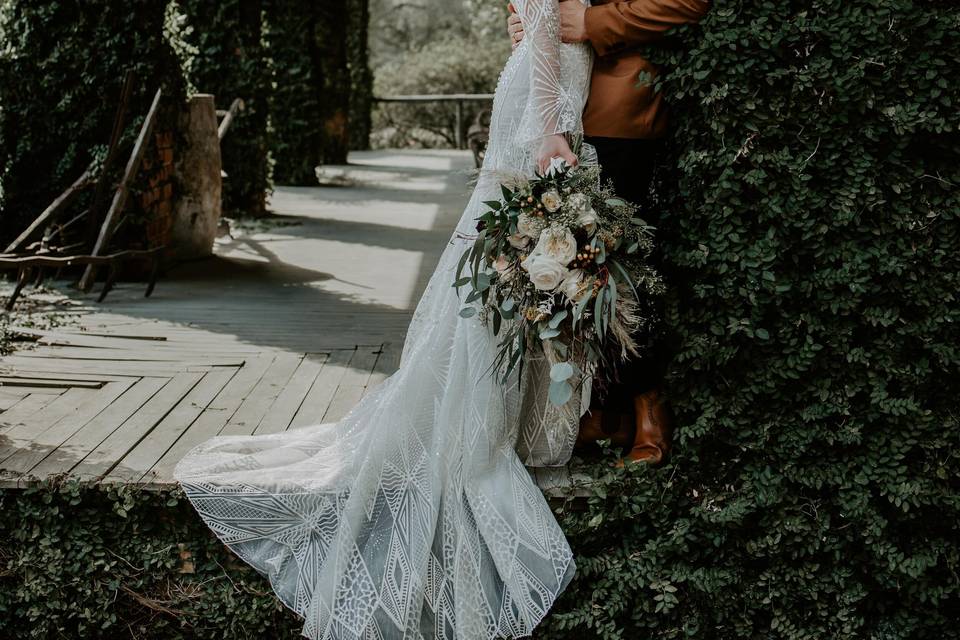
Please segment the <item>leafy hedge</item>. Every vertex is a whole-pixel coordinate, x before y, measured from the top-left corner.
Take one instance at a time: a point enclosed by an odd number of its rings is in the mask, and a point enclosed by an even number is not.
[[[131,140],[136,134],[158,87],[163,87],[167,98],[160,128],[170,123],[184,90],[179,60],[166,35],[166,4],[150,0],[95,0],[80,2],[63,2],[55,0],[6,0],[0,4],[0,243],[16,235],[86,169],[92,159],[104,157],[126,70],[131,69],[136,73],[136,87],[129,105],[126,139]]]
[[[123,637],[164,640],[191,639],[297,638],[302,624],[276,600],[267,583],[257,573],[233,558],[208,530],[179,491],[143,492],[128,488],[96,489],[74,483],[0,492],[0,635],[5,638],[60,638],[111,639]]]
[[[608,479],[606,497],[594,499],[587,512],[566,514],[563,521],[577,552],[579,574],[538,638],[747,638],[832,639],[957,638],[960,618],[960,460],[956,451],[960,438],[960,135],[960,10],[955,3],[902,0],[839,0],[812,2],[718,1],[699,28],[685,30],[677,44],[650,52],[668,71],[658,82],[676,108],[671,152],[664,162],[675,174],[661,183],[661,229],[666,263],[674,288],[667,321],[679,345],[668,383],[681,425],[674,457],[664,469]]]

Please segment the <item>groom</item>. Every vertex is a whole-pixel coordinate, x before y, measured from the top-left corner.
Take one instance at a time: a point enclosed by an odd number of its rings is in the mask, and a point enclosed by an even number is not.
[[[658,223],[648,208],[650,184],[663,136],[667,133],[668,119],[666,105],[650,84],[639,84],[640,74],[655,75],[657,68],[642,56],[637,48],[662,40],[672,27],[698,21],[708,9],[708,0],[594,0],[592,7],[586,7],[578,0],[560,0],[561,40],[570,43],[589,42],[596,53],[589,96],[583,116],[585,140],[596,148],[605,179],[613,180],[617,194],[645,208],[643,216],[655,227]],[[669,359],[669,354],[661,339],[642,359],[627,363],[621,374],[622,382],[611,389],[604,408],[594,407],[581,421],[578,444],[608,438],[630,449],[627,460],[657,464],[662,461],[670,446],[671,418],[660,387]],[[515,47],[524,37],[523,25],[511,6],[508,31]]]

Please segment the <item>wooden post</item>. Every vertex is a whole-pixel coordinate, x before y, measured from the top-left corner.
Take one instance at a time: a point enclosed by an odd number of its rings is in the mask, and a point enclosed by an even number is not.
[[[130,187],[139,169],[154,125],[162,94],[162,90],[158,89],[142,126],[121,180],[105,218],[92,252],[92,256],[98,256],[106,249],[112,236],[115,220],[121,213],[126,203]],[[87,265],[78,287],[83,291],[89,291],[95,278],[95,265]]]

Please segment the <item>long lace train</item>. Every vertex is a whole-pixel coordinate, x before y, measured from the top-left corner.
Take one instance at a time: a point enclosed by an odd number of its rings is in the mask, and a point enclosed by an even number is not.
[[[574,574],[574,565],[569,547],[546,502],[515,452],[519,428],[520,386],[516,378],[501,386],[488,372],[496,347],[488,328],[473,319],[458,316],[463,304],[451,286],[458,259],[466,248],[483,201],[497,197],[497,173],[530,170],[536,136],[563,131],[577,136],[589,75],[590,53],[583,47],[559,46],[555,0],[514,0],[527,25],[528,42],[515,51],[501,76],[495,100],[490,143],[479,183],[418,304],[404,346],[399,370],[376,388],[340,421],[271,435],[215,438],[188,453],[174,473],[203,519],[230,548],[268,578],[280,599],[304,618],[303,635],[319,640],[482,640],[529,635]]]

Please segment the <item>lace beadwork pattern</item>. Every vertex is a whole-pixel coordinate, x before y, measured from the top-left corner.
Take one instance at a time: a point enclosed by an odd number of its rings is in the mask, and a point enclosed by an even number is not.
[[[530,172],[537,137],[560,132],[578,135],[589,74],[589,51],[558,44],[555,0],[513,0],[527,23],[528,42],[515,50],[498,83],[489,147],[480,180],[417,306],[403,349],[399,370],[374,389],[340,421],[261,436],[221,436],[199,446],[182,459],[175,473],[192,503],[210,527],[237,555],[267,576],[281,601],[304,618],[303,635],[316,640],[485,640],[528,637],[574,574],[572,553],[545,500],[516,453],[522,393],[517,379],[501,384],[487,373],[496,349],[489,329],[472,318],[460,318],[462,303],[451,285],[458,260],[475,229],[475,218],[499,189],[492,172]]]

